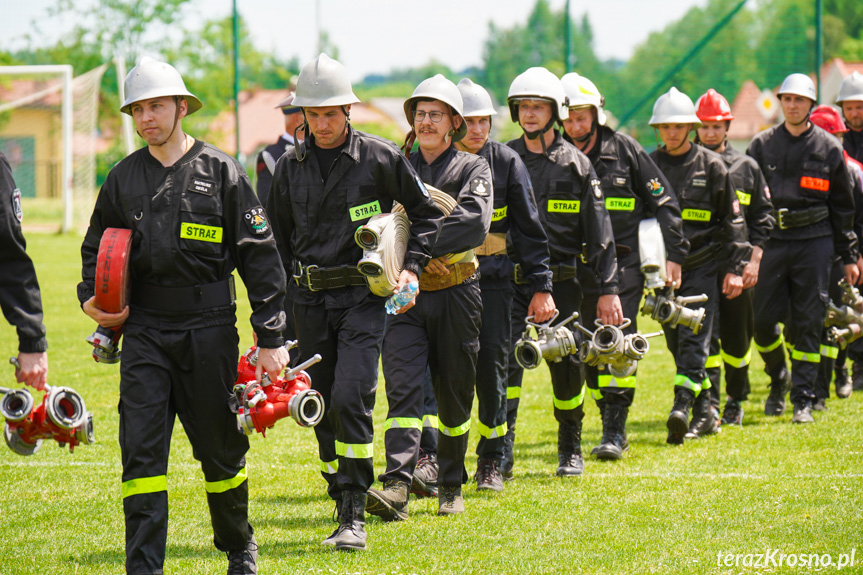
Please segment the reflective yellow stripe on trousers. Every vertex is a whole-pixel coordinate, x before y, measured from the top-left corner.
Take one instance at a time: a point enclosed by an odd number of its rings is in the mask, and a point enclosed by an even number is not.
[[[564,400],[554,397],[553,400],[554,407],[560,410],[573,410],[583,403],[586,386],[582,385],[580,393],[572,399]]]
[[[384,432],[392,428],[401,428],[422,430],[423,424],[423,420],[419,418],[391,418],[386,420],[384,428]]]
[[[745,356],[741,358],[733,356],[727,353],[723,349],[720,353],[721,357],[725,364],[731,367],[740,368],[750,365],[752,353],[751,347],[747,352]]]
[[[122,483],[122,498],[129,497],[135,495],[167,491],[167,478],[165,474],[159,476],[147,477],[128,480]]]
[[[456,427],[446,427],[443,423],[439,423],[439,432],[446,436],[455,437],[462,435],[466,433],[470,430],[471,425],[471,421],[469,419],[468,421]]]
[[[335,443],[336,454],[343,457],[355,459],[373,458],[373,444],[348,444],[336,440]]]
[[[756,349],[761,353],[768,353],[772,351],[782,345],[784,341],[784,337],[780,334],[779,338],[774,342],[766,346],[761,346],[756,343],[755,344]]]
[[[506,422],[500,425],[493,428],[487,426],[480,421],[478,424],[478,429],[480,436],[488,439],[492,439],[502,437],[506,434],[508,427]]]
[[[246,468],[242,468],[234,477],[224,480],[212,482],[204,481],[206,493],[222,493],[240,486],[243,482],[247,480],[247,473]]]

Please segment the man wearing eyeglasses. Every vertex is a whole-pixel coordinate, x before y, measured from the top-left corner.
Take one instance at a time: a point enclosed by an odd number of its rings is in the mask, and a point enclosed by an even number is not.
[[[386,433],[387,469],[380,477],[384,489],[370,489],[367,510],[385,520],[407,519],[408,494],[419,450],[425,376],[428,365],[439,411],[438,463],[438,515],[462,514],[464,507],[461,487],[468,477],[464,466],[474,391],[482,307],[478,278],[478,262],[472,249],[482,245],[490,226],[492,214],[492,175],[486,159],[455,150],[453,144],[466,134],[462,98],[456,86],[439,74],[420,83],[404,105],[405,116],[412,125],[404,150],[421,179],[454,199],[458,203],[443,221],[431,254],[433,258],[425,268],[420,283],[423,298],[408,312],[393,318],[388,325],[384,341],[383,364],[389,408]],[[419,145],[419,153],[409,154],[415,140]]]

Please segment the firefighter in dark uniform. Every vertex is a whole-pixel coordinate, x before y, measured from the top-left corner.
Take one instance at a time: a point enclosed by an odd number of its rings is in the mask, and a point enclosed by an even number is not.
[[[842,259],[847,280],[854,286],[859,275],[857,265],[857,242],[853,231],[854,205],[850,180],[840,144],[834,137],[809,123],[809,113],[817,102],[812,80],[802,74],[792,74],[785,79],[778,93],[785,118],[784,122],[756,135],[747,151],[758,163],[767,181],[775,210],[776,224],[764,249],[759,280],[754,295],[755,323],[755,342],[771,378],[771,390],[764,408],[767,415],[781,415],[784,411],[788,375],[778,323],[790,316],[790,326],[795,335],[795,348],[791,355],[791,400],[794,405],[793,423],[813,423],[811,408],[816,399],[814,389],[820,358],[820,345],[827,300],[830,263],[834,253]]]
[[[839,343],[831,340],[825,330],[821,347],[821,362],[815,388],[817,400],[813,405],[814,410],[826,411],[826,401],[830,396],[830,383],[835,370],[837,397],[843,399],[851,396],[853,386],[852,381],[845,366],[846,352],[860,351],[863,341],[858,340],[841,350]],[[855,216],[854,231],[859,243],[863,226],[863,167],[844,150],[843,154],[851,181],[855,206]],[[810,121],[835,136],[841,141],[848,130],[839,112],[831,106],[819,105],[811,112]],[[837,307],[843,306],[841,289],[838,284],[845,273],[841,258],[834,256],[831,267],[828,294],[830,298]],[[858,270],[863,264],[863,258],[858,255]]]
[[[524,136],[507,143],[524,161],[532,182],[540,218],[548,235],[554,300],[562,318],[568,318],[581,307],[582,293],[577,277],[577,260],[584,255],[600,291],[596,315],[606,324],[619,325],[624,319],[618,294],[617,263],[611,222],[605,204],[600,181],[587,157],[558,133],[553,125],[568,118],[566,99],[560,80],[545,68],[533,67],[515,78],[509,89],[508,100],[512,121],[520,123]],[[548,362],[553,390],[554,416],[558,423],[558,476],[581,476],[584,466],[581,445],[585,375],[583,365],[571,354],[560,362]],[[523,371],[516,362],[511,361],[508,370],[507,395],[507,432],[502,472],[505,477],[512,477],[514,435]],[[512,317],[512,337],[523,332],[533,291],[527,279],[517,271],[514,277],[515,287]]]
[[[606,125],[604,99],[592,81],[575,73],[564,75],[561,81],[569,101],[569,116],[563,123],[566,138],[587,155],[602,183],[606,206],[614,233],[618,264],[619,293],[624,315],[632,323],[622,331],[627,334],[637,332],[636,321],[644,287],[644,277],[640,269],[638,229],[641,220],[654,217],[659,221],[667,253],[666,274],[668,285],[679,285],[682,265],[688,249],[688,241],[683,237],[680,211],[675,194],[665,177],[643,149],[633,138],[615,131]],[[636,375],[619,378],[593,366],[586,366],[587,384],[601,411],[603,434],[601,444],[592,451],[599,459],[618,460],[629,447],[624,426],[635,395]],[[588,268],[579,266],[579,279],[584,295],[581,324],[594,330],[596,304],[601,292]]]
[[[746,241],[745,223],[724,162],[719,155],[689,141],[689,132],[701,125],[690,97],[673,87],[657,100],[649,123],[656,129],[664,145],[650,154],[677,194],[682,216],[684,234],[690,242],[690,251],[684,261],[679,296],[707,294],[708,302],[692,305],[706,308],[703,325],[697,334],[685,325],[665,329],[666,341],[675,360],[674,403],[667,422],[669,444],[682,444],[686,435],[691,431],[700,436],[715,429],[715,419],[711,407],[706,365],[712,331],[717,313],[720,292],[732,300],[742,292],[742,271],[751,250]],[[727,268],[722,280],[718,281],[719,255],[724,250],[727,254]],[[693,407],[693,421],[690,427],[689,409]]]
[[[174,419],[178,415],[202,467],[216,546],[229,555],[228,574],[256,573],[257,548],[248,519],[248,486],[245,460],[249,440],[237,430],[236,420],[227,403],[236,377],[238,351],[232,270],[238,269],[247,287],[252,308],[251,322],[259,345],[258,379],[262,370],[277,378],[289,359],[283,344],[284,313],[282,307],[285,279],[271,230],[242,165],[225,153],[182,132],[181,118],[201,108],[201,102],[187,90],[180,75],[172,66],[144,57],[125,79],[126,100],[120,111],[131,115],[146,145],[113,167],[98,196],[82,248],[82,281],[78,286],[78,296],[85,313],[105,328],[125,324],[120,376],[119,434],[123,463],[123,502],[126,520],[126,569],[129,574],[162,573],[168,524],[167,464]],[[120,313],[106,313],[94,306],[95,271],[101,236],[108,227],[132,229],[130,306]]]
[[[863,163],[863,74],[855,71],[841,82],[839,93],[835,101],[841,107],[845,123],[849,131],[843,135],[843,147],[854,160]]]
[[[281,109],[284,116],[284,132],[275,143],[268,146],[258,154],[256,161],[256,192],[262,205],[266,205],[276,163],[289,149],[293,147],[296,140],[303,141],[303,132],[304,118],[302,114],[302,108],[292,104],[296,94],[292,91],[288,96],[279,103],[276,107]],[[290,333],[285,335],[290,337]]]
[[[846,77],[841,84],[836,102],[841,108],[848,131],[842,138],[845,151],[853,160],[863,163],[863,74],[854,71],[850,76]],[[863,342],[854,342],[848,349],[848,356],[852,361],[852,382],[854,391],[863,390]]]
[[[21,227],[23,216],[20,191],[15,184],[10,165],[6,157],[0,152],[0,308],[11,325],[15,326],[18,338],[18,365],[15,370],[16,380],[39,390],[44,389],[47,379],[48,365],[46,331],[43,322],[41,295],[33,263],[26,251],[26,244]]]
[[[419,452],[425,374],[428,366],[438,409],[438,515],[452,515],[464,512],[462,485],[467,479],[464,463],[468,442],[475,385],[482,309],[479,285],[478,262],[472,249],[483,244],[490,226],[492,214],[492,176],[488,163],[481,157],[456,150],[452,144],[463,138],[467,130],[463,115],[463,102],[457,86],[439,74],[421,82],[404,104],[405,115],[412,126],[403,148],[421,180],[450,196],[455,204],[450,214],[445,217],[420,284],[425,296],[413,309],[392,319],[387,327],[382,360],[389,408],[386,436],[387,469],[380,477],[384,488],[370,490],[369,511],[387,520],[407,518],[408,491]],[[409,154],[415,140],[420,151]]]
[[[463,100],[467,135],[455,145],[458,149],[485,157],[492,170],[494,195],[492,223],[486,241],[474,251],[478,255],[483,306],[476,388],[480,437],[477,447],[477,489],[502,490],[503,484],[500,467],[507,428],[506,413],[506,381],[512,346],[511,324],[513,260],[522,268],[532,291],[528,313],[541,323],[552,319],[555,307],[551,292],[552,288],[547,236],[540,221],[527,169],[519,156],[511,148],[489,139],[492,117],[496,112],[488,92],[481,86],[466,78],[457,84]]]
[[[373,481],[373,411],[385,318],[384,299],[372,294],[356,266],[363,253],[353,238],[356,229],[378,213],[390,212],[395,200],[403,204],[412,223],[398,289],[419,277],[428,260],[441,215],[409,164],[392,142],[353,129],[349,123],[350,105],[357,102],[344,66],[322,53],[301,70],[294,104],[304,108],[306,140],[287,152],[277,165],[267,207],[285,268],[295,279],[287,284],[303,360],[319,352],[324,360],[308,369],[314,388],[322,394],[328,411],[316,429],[323,478],[327,480],[329,496],[337,503],[339,527],[323,543],[345,551],[366,549],[365,515],[366,493]],[[421,293],[414,302],[426,299]]]
[[[707,372],[711,383],[710,392],[712,405],[716,413],[720,404],[720,366],[724,363],[727,399],[722,413],[721,424],[742,425],[743,413],[741,402],[746,400],[750,391],[748,371],[751,358],[751,344],[754,327],[754,311],[752,305],[753,289],[757,281],[764,245],[769,237],[773,224],[773,209],[765,179],[758,166],[752,158],[732,148],[726,138],[733,116],[726,99],[712,88],[699,98],[696,104],[696,114],[703,124],[697,129],[696,142],[710,150],[720,154],[727,167],[733,187],[746,222],[748,241],[752,247],[752,254],[743,271],[743,290],[740,296],[730,299],[722,295],[719,300],[718,325],[714,324],[710,352],[707,362]],[[722,253],[718,277],[724,278],[727,263]]]

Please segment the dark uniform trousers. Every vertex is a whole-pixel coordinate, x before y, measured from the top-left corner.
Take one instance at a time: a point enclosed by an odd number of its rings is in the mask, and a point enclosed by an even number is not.
[[[722,270],[717,276],[719,305],[718,330],[715,322],[710,344],[710,351],[707,363],[707,372],[711,385],[710,390],[712,406],[718,407],[720,402],[721,372],[724,363],[727,396],[738,401],[745,401],[750,391],[748,369],[751,359],[751,345],[754,329],[754,317],[753,302],[754,288],[745,289],[738,297],[729,300],[720,290],[726,273]]]
[[[372,416],[377,385],[378,366],[385,323],[384,307],[379,298],[366,298],[352,307],[327,309],[326,304],[313,305],[294,303],[293,308],[298,336],[301,342],[305,360],[315,353],[322,355],[323,360],[307,369],[312,381],[312,388],[320,392],[325,402],[326,410],[325,416],[315,428],[321,461],[321,471],[328,484],[328,495],[338,502],[343,491],[366,491],[373,482],[373,425]]]
[[[846,356],[846,350],[840,350],[838,343],[829,340],[827,336],[828,331],[824,328],[820,349],[820,361],[818,374],[814,390],[818,399],[828,399],[830,395],[830,384],[832,380],[834,367],[838,365],[844,365]],[[831,267],[828,285],[828,295],[837,307],[842,307],[842,291],[838,284],[845,274],[844,266],[841,258],[834,257]]]
[[[423,392],[426,370],[430,370],[433,391],[438,405],[439,430],[438,439],[439,485],[454,486],[463,484],[468,478],[463,464],[467,449],[476,374],[482,309],[483,305],[478,282],[474,281],[438,291],[422,292],[411,310],[389,318],[384,342],[383,365],[389,409],[384,440],[386,448],[387,465],[385,473],[380,476],[380,481],[397,480],[410,484],[417,460],[424,410]]]
[[[559,362],[546,362],[549,368],[553,390],[554,416],[559,423],[575,424],[581,421],[584,415],[583,407],[585,374],[583,364],[577,360],[577,354],[568,356]],[[556,322],[562,321],[581,309],[582,291],[576,278],[553,282],[552,296],[560,314]],[[515,429],[524,369],[512,358],[508,366],[507,389],[507,425],[509,429]],[[515,284],[511,318],[513,346],[523,333],[525,328],[525,320],[532,295],[531,286]],[[576,265],[574,260],[567,265]],[[560,262],[552,262],[552,267]]]
[[[201,462],[216,547],[223,551],[244,549],[253,531],[247,520],[248,488],[244,458],[249,446],[247,437],[238,431],[236,418],[227,404],[236,377],[238,338],[234,325],[185,330],[160,330],[157,321],[145,326],[138,323],[126,322],[121,367],[119,440],[122,453],[123,477],[122,491],[126,525],[126,570],[131,575],[161,573],[165,555],[168,519],[167,467],[174,420],[178,416],[193,448],[194,457]]]
[[[476,450],[478,457],[499,460],[503,457],[504,437],[507,430],[507,418],[506,385],[512,347],[511,334],[511,319],[513,300],[513,291],[511,279],[496,279],[480,280],[483,308],[476,382],[476,389],[480,438]]]
[[[782,335],[778,325],[780,321],[788,321],[795,336],[794,349],[791,353],[792,377],[791,401],[796,405],[815,400],[814,385],[817,377],[824,318],[826,311],[828,284],[834,249],[831,235],[809,239],[789,240],[770,239],[765,247],[754,296],[755,324],[755,344],[765,362],[766,370],[771,376],[777,376],[785,364]],[[789,316],[792,302],[796,311]]]
[[[718,263],[715,259],[693,269],[683,269],[681,279],[681,286],[675,294],[683,297],[705,294],[709,297],[706,302],[690,304],[686,307],[694,308],[705,307],[705,314],[702,326],[697,335],[688,327],[681,325],[675,328],[664,328],[667,345],[674,358],[677,370],[674,386],[692,390],[696,397],[703,390],[707,390],[710,386],[706,371],[706,364],[710,347],[711,335],[714,327],[718,309],[719,290],[717,281]]]
[[[618,275],[619,293],[624,317],[631,320],[630,325],[622,330],[625,335],[637,332],[637,317],[644,289],[644,277],[640,269],[640,255],[634,252],[618,258]],[[596,401],[602,400],[611,405],[631,406],[634,400],[637,371],[628,377],[620,378],[612,376],[605,368],[601,370],[594,366],[585,366],[587,386]],[[596,329],[595,321],[598,300],[601,294],[594,277],[585,266],[579,266],[579,279],[584,292],[584,299],[582,303],[580,321],[582,325],[592,331]]]

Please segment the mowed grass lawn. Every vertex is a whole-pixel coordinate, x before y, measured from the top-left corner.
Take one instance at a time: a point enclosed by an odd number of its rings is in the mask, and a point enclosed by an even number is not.
[[[861,573],[863,557],[863,392],[846,400],[830,399],[827,413],[817,413],[815,425],[792,426],[789,414],[772,419],[762,415],[767,383],[757,356],[751,369],[753,393],[746,405],[745,427],[724,429],[719,435],[675,447],[665,445],[665,420],[672,402],[673,364],[661,338],[654,338],[647,358],[641,364],[636,402],[627,425],[632,448],[622,462],[606,463],[588,458],[583,478],[556,479],[556,430],[546,367],[527,373],[522,399],[517,441],[515,477],[500,494],[479,494],[471,484],[465,485],[466,513],[454,518],[437,518],[435,500],[411,500],[409,522],[385,524],[375,517],[368,520],[369,550],[364,553],[337,553],[319,544],[333,529],[333,503],[326,498],[313,431],[283,420],[266,437],[254,436],[248,457],[251,520],[260,546],[259,571],[263,574],[604,573],[797,573],[811,570],[779,563],[757,568],[754,555],[720,567],[719,554],[827,554],[835,561],[856,548],[856,566],[843,568],[842,573]],[[24,459],[0,445],[0,574],[103,574],[124,572],[124,527],[120,492],[121,468],[117,437],[118,367],[93,363],[85,338],[95,327],[79,309],[75,294],[80,268],[79,236],[29,234],[29,251],[36,263],[43,294],[50,345],[50,383],[77,389],[93,413],[97,442],[70,453],[47,441],[36,455]],[[214,549],[201,475],[179,422],[174,437],[168,480],[171,510],[166,574],[224,574],[226,559]],[[387,401],[380,385],[375,412],[375,467],[384,468],[382,433]],[[594,402],[588,398],[583,447],[586,453],[600,441],[601,428]],[[17,344],[13,329],[0,325],[0,353],[13,356]],[[247,301],[240,299],[239,322],[243,346],[251,341]],[[473,474],[477,433],[474,425],[467,469]],[[11,367],[6,367],[1,385],[15,387]],[[656,329],[642,322],[642,332]]]

